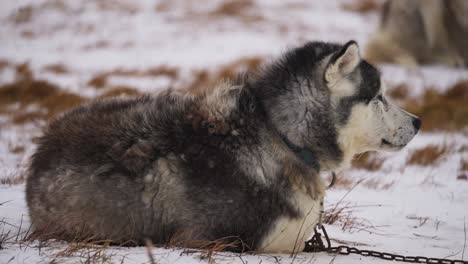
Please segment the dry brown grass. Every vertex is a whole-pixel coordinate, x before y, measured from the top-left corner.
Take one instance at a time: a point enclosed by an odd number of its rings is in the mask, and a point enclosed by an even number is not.
[[[374,178],[366,180],[361,184],[367,188],[371,189],[386,190],[387,190],[392,187],[395,183],[393,182],[381,182],[383,181],[379,178]]]
[[[50,252],[48,256],[52,259],[52,263],[61,263],[72,257],[78,257],[82,263],[113,263],[114,252],[108,250],[112,245],[125,247],[137,245],[132,241],[120,243],[115,243],[111,240],[103,239],[98,239],[89,232],[79,214],[72,216],[64,216],[59,219],[48,224],[34,227],[30,226],[27,231],[21,231],[20,238],[15,241],[28,248],[32,244],[40,250],[45,247]],[[76,230],[70,234],[64,226],[72,226]],[[56,243],[58,242],[67,242],[65,243]]]
[[[464,171],[468,171],[468,160],[462,159],[460,161],[460,166],[459,170]]]
[[[339,219],[344,218],[344,215],[348,215],[350,214],[350,210],[349,206],[346,205],[338,207],[339,206],[333,206],[330,208],[325,210],[323,218],[323,222],[326,224],[330,224],[331,225],[336,223]]]
[[[16,79],[33,79],[33,74],[31,69],[30,68],[28,63],[23,63],[15,66],[16,75]]]
[[[114,10],[127,13],[128,14],[134,14],[138,12],[139,10],[138,6],[134,4],[135,3],[131,1],[113,0],[97,0],[93,1],[96,2],[97,6],[100,10],[105,11]]]
[[[376,176],[375,178],[366,179],[362,181],[361,185],[369,189],[387,190],[387,189],[391,188],[394,184],[394,182],[388,182],[382,181],[381,177]],[[346,173],[341,175],[337,176],[335,182],[333,186],[333,188],[337,188],[350,189],[359,181],[351,177],[347,177]],[[331,182],[331,177],[328,177],[328,181],[326,182]]]
[[[108,250],[110,245],[104,241],[91,241],[89,242],[76,242],[66,243],[65,247],[61,246],[56,249],[59,251],[53,254],[53,259],[58,262],[62,259],[66,259],[72,257],[77,257],[84,263],[113,263],[113,258],[115,255],[115,253],[110,253]]]
[[[348,188],[355,184],[357,182],[348,177],[345,176],[347,175],[337,175],[334,183],[333,188]],[[332,181],[332,176],[329,176],[327,182],[331,183]]]
[[[443,145],[444,146],[436,145],[428,145],[428,146],[415,150],[409,155],[407,162],[408,165],[416,165],[427,166],[436,164],[447,152],[448,150],[447,146]]]
[[[359,169],[363,169],[371,171],[375,171],[380,170],[384,162],[384,158],[378,157],[376,153],[370,151],[365,153],[355,156],[353,160],[352,161],[352,166],[355,168]]]
[[[28,5],[20,8],[9,17],[9,20],[17,24],[21,24],[30,22],[32,20],[34,13],[35,10],[34,9],[31,5]]]
[[[16,72],[17,78],[13,83],[5,84],[0,86],[0,113],[8,115],[14,123],[20,124],[40,119],[48,120],[54,117],[68,109],[76,106],[86,101],[83,97],[60,89],[55,85],[43,80],[35,80],[27,64],[16,66]],[[35,106],[37,109],[31,109],[31,106]]]
[[[205,10],[195,9],[192,5],[188,4],[183,6],[183,15],[172,17],[173,20],[178,20],[192,23],[196,23],[200,25],[208,24],[212,24],[218,20],[228,18],[250,26],[254,23],[266,20],[265,19],[260,10],[253,0],[226,0],[220,2],[218,6],[211,10]],[[157,12],[166,12],[175,8],[171,1],[166,0],[160,2],[156,5],[154,10]]]
[[[242,16],[251,9],[256,6],[252,0],[226,0],[228,1],[223,1],[211,14],[215,15],[226,16]]]
[[[161,1],[155,5],[154,10],[157,12],[166,12],[170,10],[171,8],[170,2],[166,1]]]
[[[39,34],[34,32],[35,31],[27,30],[23,30],[23,32],[22,30],[20,34],[23,38],[30,39],[31,39],[35,38],[39,36]]]
[[[99,98],[117,97],[124,96],[137,96],[143,94],[136,89],[132,87],[126,86],[115,86],[108,91],[101,95]]]
[[[105,87],[107,80],[108,75],[106,74],[99,74],[95,76],[90,80],[88,81],[88,85],[97,88],[101,88]]]
[[[194,73],[194,79],[187,85],[181,90],[189,92],[196,95],[204,93],[216,88],[216,84],[223,80],[227,80],[236,78],[240,73],[256,71],[261,66],[263,62],[263,58],[259,57],[245,57],[247,58],[242,58],[219,68],[219,70],[215,72],[210,72],[206,70],[201,70]]]
[[[358,231],[365,230],[369,232],[376,227],[366,220],[361,218],[356,217],[353,213],[357,206],[352,206],[351,204],[340,201],[340,202],[332,206],[324,211],[323,223],[332,225],[336,225],[341,226],[341,230],[350,232],[358,230]]]
[[[409,94],[409,86],[403,83],[389,89],[387,93],[392,99],[397,100],[405,100],[408,98]]]
[[[44,67],[44,70],[50,72],[57,74],[65,74],[69,73],[69,71],[67,67],[65,65],[61,64],[52,64]]]
[[[225,66],[221,67],[221,69],[218,73],[218,75],[214,78],[221,79],[227,79],[227,78],[231,79],[236,77],[240,72],[249,71],[256,71],[262,64],[264,60],[263,58],[259,57],[244,57],[246,58],[241,58]]]
[[[468,173],[468,160],[465,160],[463,157],[460,161],[459,169],[458,170],[459,172],[457,176],[457,180],[468,180],[467,171]]]
[[[6,68],[10,66],[10,62],[8,60],[0,59],[0,71],[1,71]]]
[[[16,154],[23,153],[25,151],[25,147],[21,145],[15,144],[11,142],[8,142],[8,150],[12,153]]]
[[[237,237],[226,237],[211,241],[201,240],[190,240],[184,239],[185,235],[181,234],[175,234],[171,239],[165,246],[165,248],[182,248],[185,250],[180,254],[198,254],[202,260],[207,260],[208,263],[215,263],[215,258],[218,253],[226,251],[231,251],[235,249],[241,249],[244,251],[248,251],[249,247],[241,240]]]
[[[374,0],[356,0],[350,3],[344,3],[342,6],[343,9],[349,11],[355,12],[364,13],[379,11],[382,5],[382,1]]]
[[[353,212],[356,208],[361,206],[353,206],[348,202],[344,202],[345,198],[359,185],[365,180],[361,179],[356,182],[343,196],[336,204],[332,205],[324,211],[323,219],[323,223],[330,224],[341,225],[341,229],[344,231],[349,231],[356,230],[360,231],[364,230],[371,233],[371,230],[377,228],[370,222],[364,219],[355,217],[353,214]],[[365,205],[366,207],[373,206],[381,206],[379,205]]]
[[[81,49],[87,51],[97,49],[103,49],[111,47],[111,42],[110,42],[106,40],[97,40],[99,41],[89,43],[82,46]]]
[[[203,25],[209,23],[213,23],[214,21],[227,18],[236,20],[236,21],[250,25],[253,23],[265,20],[265,18],[261,13],[261,11],[253,0],[227,0],[219,2],[218,6],[211,10],[201,10],[194,8],[194,5],[188,4],[182,6],[183,15],[174,16],[170,19],[192,23],[196,23],[199,25]],[[159,13],[166,12],[173,10],[176,8],[180,11],[180,6],[174,5],[173,1],[163,0],[157,3],[154,8],[155,12]]]
[[[112,259],[115,254],[107,251],[110,245],[107,241],[85,240],[76,240],[65,244],[61,243],[55,243],[60,240],[54,239],[48,239],[42,238],[37,235],[38,231],[33,228],[31,224],[27,227],[23,227],[23,221],[21,220],[20,225],[16,227],[16,231],[9,230],[8,232],[4,232],[5,228],[1,228],[4,225],[15,226],[8,223],[1,219],[0,224],[0,230],[3,230],[0,234],[0,249],[2,249],[3,244],[17,244],[20,248],[24,250],[27,248],[36,248],[40,255],[44,248],[45,248],[51,260],[50,263],[58,263],[69,262],[69,257],[79,257],[82,263],[113,263]],[[51,238],[50,234],[45,234],[50,238]],[[38,243],[31,243],[35,241]]]
[[[468,80],[466,80],[458,83],[443,93],[430,89],[426,91],[421,100],[411,99],[406,101],[404,108],[409,112],[421,117],[422,121],[422,130],[426,131],[443,130],[453,131],[462,129],[468,125]]]
[[[5,177],[0,178],[0,184],[5,185],[16,185],[24,183],[25,179],[25,175],[19,175],[13,174],[13,175]]]
[[[456,151],[461,152],[468,152],[468,145],[467,145],[463,144],[465,145],[460,146],[458,150]]]

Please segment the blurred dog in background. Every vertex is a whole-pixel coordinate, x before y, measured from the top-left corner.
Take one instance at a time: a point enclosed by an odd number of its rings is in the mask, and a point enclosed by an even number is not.
[[[462,0],[394,0],[385,2],[382,10],[380,26],[369,42],[366,52],[366,56],[369,61],[395,63],[413,67],[419,64],[444,64],[459,67],[468,65],[468,1]]]

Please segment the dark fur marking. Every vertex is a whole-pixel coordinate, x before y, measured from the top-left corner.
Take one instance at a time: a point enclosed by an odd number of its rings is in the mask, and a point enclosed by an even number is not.
[[[347,97],[343,98],[340,102],[337,110],[338,116],[338,120],[340,124],[345,124],[347,121],[351,113],[351,109],[355,104],[362,103],[367,104],[379,93],[380,89],[380,75],[377,69],[365,61],[363,60],[358,64],[357,70],[348,77],[349,78],[361,79],[357,94]]]

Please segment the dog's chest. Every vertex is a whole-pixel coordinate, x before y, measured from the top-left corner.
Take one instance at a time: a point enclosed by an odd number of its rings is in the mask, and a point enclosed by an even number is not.
[[[284,253],[299,252],[304,249],[305,241],[311,237],[314,227],[318,222],[321,209],[321,199],[316,200],[309,196],[301,192],[297,191],[293,198],[293,201],[301,213],[301,216],[297,218],[293,218],[285,216],[278,218],[273,225],[273,227],[263,240],[259,249],[262,252],[282,252]]]

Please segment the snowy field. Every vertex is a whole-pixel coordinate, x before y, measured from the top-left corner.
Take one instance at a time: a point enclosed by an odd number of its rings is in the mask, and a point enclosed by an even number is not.
[[[151,92],[168,87],[183,88],[212,84],[218,79],[255,66],[278,56],[287,49],[311,40],[343,42],[353,39],[359,42],[362,52],[379,19],[377,8],[356,5],[354,1],[260,0],[241,0],[233,2],[218,0],[189,1],[179,0],[148,1],[98,0],[71,1],[59,0],[8,0],[0,2],[0,187],[0,263],[102,263],[152,263],[148,251],[152,252],[154,263],[385,263],[385,261],[369,257],[303,253],[296,255],[235,254],[226,252],[200,252],[174,248],[123,247],[94,245],[73,245],[58,241],[41,242],[26,240],[30,225],[24,195],[23,171],[35,146],[35,140],[48,120],[70,107],[97,97]],[[394,65],[379,65],[391,94],[397,102],[423,114],[423,131],[403,150],[397,153],[380,153],[358,157],[354,167],[339,174],[336,186],[326,192],[327,229],[334,245],[345,245],[400,254],[468,260],[467,236],[468,206],[468,133],[467,125],[468,89],[468,70],[435,65],[409,69]]]

